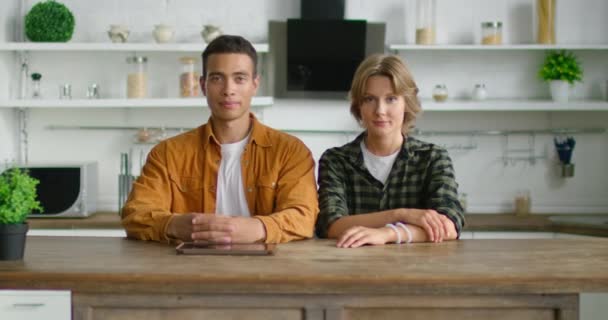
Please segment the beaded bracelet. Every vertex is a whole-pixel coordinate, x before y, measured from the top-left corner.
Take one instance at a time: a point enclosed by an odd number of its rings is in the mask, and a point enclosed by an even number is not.
[[[386,224],[385,227],[389,227],[389,228],[393,229],[393,230],[397,235],[397,240],[395,242],[396,244],[400,244],[402,239],[401,240],[401,235],[399,231],[395,225],[391,224]]]
[[[404,223],[400,222],[398,222],[395,224],[405,230],[408,236],[407,243],[411,243],[413,238],[413,236],[411,232]]]

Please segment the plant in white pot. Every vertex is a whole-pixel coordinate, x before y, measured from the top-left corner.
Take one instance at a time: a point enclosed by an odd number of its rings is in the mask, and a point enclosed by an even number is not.
[[[552,99],[557,102],[567,102],[569,97],[571,86],[577,81],[582,81],[583,71],[575,55],[571,52],[564,50],[558,51],[551,51],[547,53],[544,63],[539,71],[539,75],[544,81],[549,82]]]
[[[9,168],[0,174],[0,260],[22,260],[25,247],[26,234],[28,230],[27,217],[32,211],[37,210],[42,211],[42,207],[37,199],[36,187],[39,182],[37,179],[30,177],[27,171],[17,168]]]

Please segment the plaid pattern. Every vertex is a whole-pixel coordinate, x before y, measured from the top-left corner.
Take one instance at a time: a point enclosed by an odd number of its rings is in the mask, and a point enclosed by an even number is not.
[[[343,146],[329,149],[322,156],[319,162],[319,172],[318,176],[320,213],[316,225],[316,232],[319,237],[327,237],[328,226],[343,216],[403,208],[433,209],[449,218],[454,223],[459,235],[464,223],[463,210],[458,199],[457,185],[451,160],[446,150],[435,145],[409,137],[405,140],[392,168],[385,185],[373,177],[365,166],[360,144],[366,133],[364,132],[353,141]]]

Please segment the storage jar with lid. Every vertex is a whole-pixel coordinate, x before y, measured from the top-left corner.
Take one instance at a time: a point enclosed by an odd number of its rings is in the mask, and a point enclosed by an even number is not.
[[[472,95],[472,99],[477,101],[484,100],[487,98],[487,92],[485,86],[486,85],[482,83],[480,84],[475,84]]]
[[[497,45],[502,44],[502,22],[498,21],[494,21],[492,22],[482,22],[481,25],[482,30],[481,31],[481,43],[484,45]]]
[[[145,98],[147,95],[147,81],[148,83],[147,74],[147,57],[141,56],[133,56],[127,58],[127,63],[129,64],[129,68],[127,80],[127,98]]]
[[[417,0],[416,5],[417,16],[416,19],[416,44],[428,45],[435,44],[435,30],[436,26],[435,19],[435,0]]]
[[[432,95],[432,96],[435,101],[440,102],[446,101],[448,97],[448,92],[447,87],[443,84],[437,84],[433,90]]]
[[[194,57],[181,57],[180,61],[182,65],[182,70],[180,76],[180,97],[195,97],[199,96],[200,92],[199,78],[199,74],[196,70],[196,65],[197,59]]]

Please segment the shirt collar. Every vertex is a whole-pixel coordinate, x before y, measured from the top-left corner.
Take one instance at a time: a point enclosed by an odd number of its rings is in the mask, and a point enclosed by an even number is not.
[[[349,158],[352,163],[363,164],[363,156],[362,151],[360,145],[363,140],[367,134],[367,131],[365,131],[358,135],[356,139],[350,142],[344,146],[345,155]],[[420,141],[410,136],[405,135],[404,138],[404,142],[401,147],[401,151],[397,157],[397,159],[408,159],[414,156],[414,152],[418,150],[421,145]]]
[[[250,117],[252,126],[250,135],[251,137],[248,143],[254,143],[261,147],[270,147],[271,145],[270,140],[268,136],[268,128],[257,120],[254,114],[250,112],[249,117]],[[203,149],[206,149],[210,143],[220,144],[213,132],[212,127],[210,122],[211,118],[210,117],[206,124],[199,127],[200,137],[201,135],[202,141]]]

